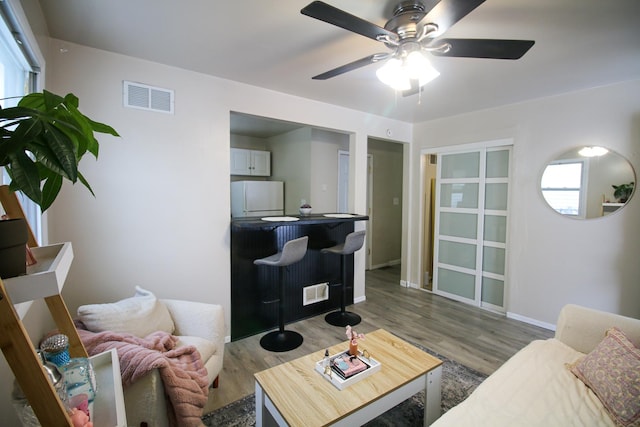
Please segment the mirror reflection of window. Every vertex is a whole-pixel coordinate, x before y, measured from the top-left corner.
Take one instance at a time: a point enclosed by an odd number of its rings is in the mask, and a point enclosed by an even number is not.
[[[541,184],[543,195],[551,207],[558,212],[562,214],[584,217],[584,210],[583,195],[586,190],[584,183],[584,161],[564,161],[551,164],[547,166],[543,174]]]
[[[540,181],[541,192],[548,205],[561,215],[577,219],[586,219],[597,218],[610,214],[619,212],[634,195],[633,184],[636,180],[635,172],[629,161],[619,154],[603,147],[593,146],[578,146],[570,149],[558,155],[547,164]],[[619,194],[624,186],[624,198]]]

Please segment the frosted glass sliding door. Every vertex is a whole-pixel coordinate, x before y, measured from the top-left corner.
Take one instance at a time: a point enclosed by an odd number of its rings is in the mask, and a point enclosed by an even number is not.
[[[497,311],[504,311],[506,266],[507,218],[509,179],[510,147],[502,146],[471,151],[439,154],[436,188],[436,205],[434,259],[434,292],[451,298]]]

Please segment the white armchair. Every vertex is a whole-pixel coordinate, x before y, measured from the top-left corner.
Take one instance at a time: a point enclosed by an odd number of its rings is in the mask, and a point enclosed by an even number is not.
[[[223,365],[225,334],[224,312],[222,306],[205,303],[160,299],[168,308],[175,325],[174,335],[179,336],[181,345],[194,345],[200,353],[208,373],[209,385],[217,388],[217,379]],[[158,370],[154,370],[124,390],[124,395],[128,426],[141,426],[145,421],[148,426],[161,427],[168,426],[167,413],[167,405],[162,382]]]
[[[217,379],[223,364],[225,333],[224,311],[221,305],[170,299],[156,299],[152,293],[136,286],[136,296],[113,303],[86,305],[78,308],[79,319],[87,330],[94,332],[110,331],[117,332],[126,332],[142,338],[155,331],[165,331],[180,338],[176,347],[194,345],[199,352],[206,369],[209,386],[217,387]],[[165,427],[169,425],[167,414],[167,398],[158,368],[154,369],[124,389],[124,396],[128,426],[137,426],[146,425],[156,427]]]

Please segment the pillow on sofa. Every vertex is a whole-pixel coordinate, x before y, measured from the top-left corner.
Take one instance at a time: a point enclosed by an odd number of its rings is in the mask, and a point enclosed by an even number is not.
[[[640,349],[636,348],[621,330],[614,327],[608,330],[604,339],[587,355],[569,366],[570,370],[594,392],[603,404],[610,415],[617,424],[623,426],[640,426]]]
[[[144,337],[153,332],[162,331],[172,334],[176,328],[166,306],[156,298],[153,293],[136,285],[136,294],[132,297],[112,303],[84,305],[79,307],[77,311],[79,318],[88,330],[95,332],[112,331],[129,333],[139,337]]]

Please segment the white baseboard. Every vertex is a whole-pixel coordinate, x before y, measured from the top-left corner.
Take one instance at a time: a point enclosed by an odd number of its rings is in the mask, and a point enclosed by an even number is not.
[[[511,312],[507,312],[506,316],[508,318],[516,320],[536,326],[544,328],[552,331],[556,331],[556,325],[544,322],[534,319],[530,318]]]
[[[387,262],[379,264],[373,265],[369,268],[372,270],[387,267],[393,266],[401,264],[401,259],[396,259],[398,260],[391,260]]]
[[[354,304],[356,304],[361,302],[365,302],[366,300],[366,296],[361,296],[363,297],[354,298]]]
[[[413,283],[403,280],[400,281],[400,285],[401,287],[417,289],[421,289],[419,285],[415,283]]]

